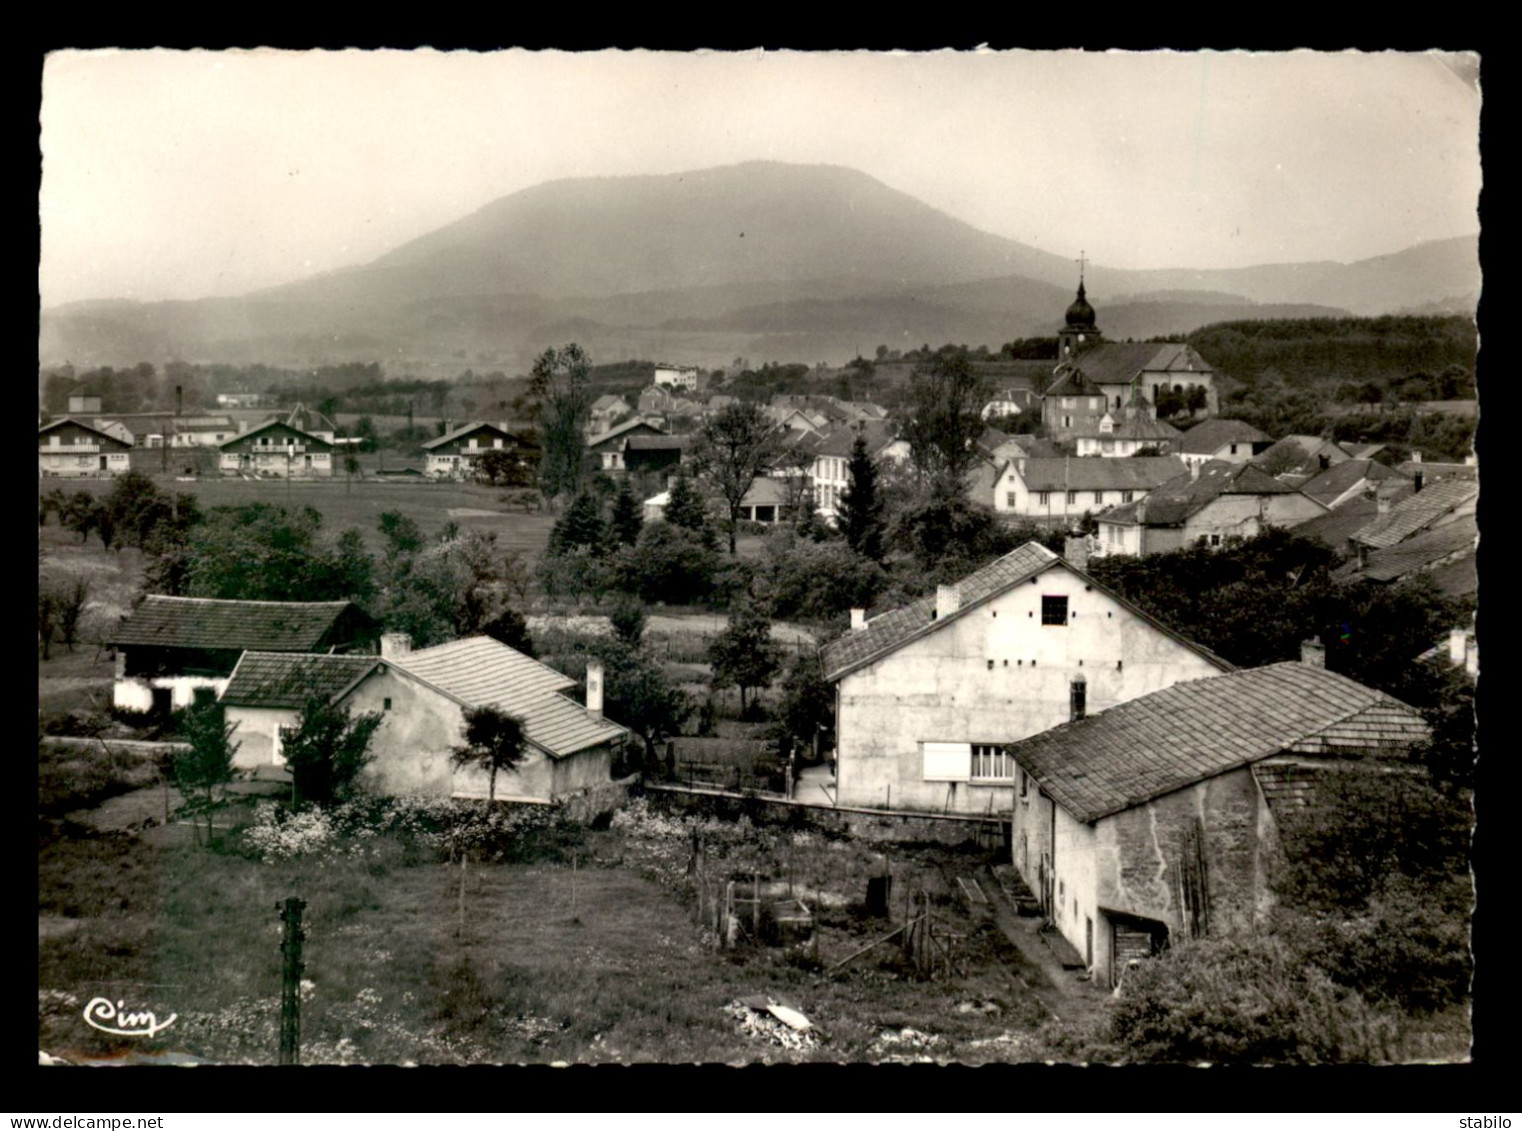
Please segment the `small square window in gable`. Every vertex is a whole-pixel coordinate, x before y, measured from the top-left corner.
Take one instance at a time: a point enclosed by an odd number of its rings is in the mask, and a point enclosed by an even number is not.
[[[1068,597],[1064,595],[1042,595],[1042,624],[1059,626],[1068,624]]]

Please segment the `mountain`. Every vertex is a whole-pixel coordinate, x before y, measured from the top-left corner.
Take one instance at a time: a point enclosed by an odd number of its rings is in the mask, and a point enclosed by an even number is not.
[[[173,359],[297,364],[379,358],[391,369],[446,365],[461,357],[514,367],[574,335],[598,357],[638,356],[715,366],[742,354],[754,359],[842,361],[872,345],[954,341],[989,345],[1054,331],[1073,293],[1071,261],[976,229],[851,168],[755,162],[682,174],[553,181],[515,193],[367,263],[233,298],[151,303],[94,300],[43,311],[39,347],[43,364],[67,360],[82,366]],[[1108,337],[1140,337],[1187,331],[1212,320],[1265,317],[1376,313],[1449,302],[1478,288],[1476,240],[1436,242],[1357,264],[1288,264],[1214,271],[1089,269],[1089,293]],[[771,350],[804,349],[796,358]]]

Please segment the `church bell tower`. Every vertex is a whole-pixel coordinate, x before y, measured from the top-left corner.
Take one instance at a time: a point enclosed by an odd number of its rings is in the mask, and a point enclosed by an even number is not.
[[[1095,311],[1087,301],[1084,280],[1084,257],[1079,259],[1080,267],[1080,280],[1075,301],[1067,309],[1064,327],[1058,332],[1059,364],[1069,361],[1086,349],[1100,341],[1102,334],[1096,323]]]

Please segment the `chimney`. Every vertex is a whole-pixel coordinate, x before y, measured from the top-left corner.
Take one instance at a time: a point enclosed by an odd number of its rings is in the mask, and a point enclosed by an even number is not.
[[[1080,672],[1070,683],[1070,721],[1077,721],[1083,719],[1086,714],[1086,679]]]
[[[1414,476],[1414,492],[1418,493],[1423,489],[1424,481],[1424,475],[1422,471],[1417,471]]]
[[[1464,466],[1477,466],[1477,455],[1470,453],[1464,457]]]
[[[1422,453],[1417,450],[1412,450],[1410,454],[1410,462],[1417,464],[1422,463]]]
[[[1325,646],[1320,642],[1319,637],[1313,637],[1301,643],[1301,663],[1308,666],[1325,669]]]
[[[960,606],[960,595],[957,585],[939,585],[937,588],[935,613],[936,619],[942,619],[956,612]]]
[[[1136,519],[1138,526],[1145,526],[1146,520],[1147,496],[1143,495],[1142,499],[1137,502],[1136,507]]]
[[[1390,513],[1391,507],[1391,499],[1389,495],[1377,492],[1376,497],[1377,513],[1382,516]]]
[[[1088,539],[1081,535],[1070,535],[1065,539],[1063,556],[1066,563],[1078,571],[1086,571],[1088,563]]]
[[[409,654],[412,649],[411,637],[408,633],[395,632],[381,634],[381,655],[383,659],[395,659]]]
[[[592,657],[588,659],[586,677],[587,681],[586,702],[586,710],[595,719],[603,719],[603,698],[604,664],[600,658]]]
[[[1197,481],[1199,477],[1201,464],[1199,461],[1189,461],[1189,471],[1191,481]]]
[[[1322,471],[1328,470],[1331,466],[1330,457],[1324,453],[1318,456],[1319,469]]]
[[[865,610],[860,608],[853,608],[850,610],[851,624],[851,628],[852,632],[865,630],[867,624],[867,620]]]
[[[1455,627],[1450,630],[1449,639],[1449,657],[1451,662],[1456,665],[1465,663],[1467,656],[1466,630],[1462,627]]]

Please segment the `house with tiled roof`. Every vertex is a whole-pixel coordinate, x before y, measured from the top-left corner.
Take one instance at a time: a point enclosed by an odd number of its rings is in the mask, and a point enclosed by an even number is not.
[[[290,478],[323,478],[333,476],[335,444],[316,435],[305,432],[283,420],[270,420],[219,444],[221,474],[226,475]]]
[[[1071,520],[1115,506],[1138,501],[1151,491],[1181,474],[1186,467],[1178,457],[1170,455],[1107,459],[1093,457],[1029,458],[1012,460],[1002,469],[994,488],[994,507],[998,514],[1030,520]]]
[[[1184,432],[1176,450],[1187,463],[1202,463],[1218,459],[1236,462],[1245,462],[1267,450],[1274,442],[1270,436],[1244,421],[1220,418],[1211,418],[1200,422]]]
[[[1470,513],[1385,547],[1366,551],[1361,560],[1355,557],[1333,573],[1334,580],[1349,582],[1361,580],[1381,584],[1398,583],[1420,574],[1430,574],[1443,592],[1452,597],[1472,596],[1477,590],[1476,553],[1478,541],[1478,527],[1474,514]]]
[[[354,603],[346,601],[306,602],[244,601],[150,595],[118,624],[106,643],[115,651],[114,706],[129,711],[173,710],[215,697],[224,689],[242,654],[248,650],[282,653],[348,653],[374,650],[379,626]]]
[[[1116,985],[1127,968],[1174,941],[1252,932],[1272,904],[1274,863],[1294,847],[1280,833],[1285,814],[1314,801],[1319,775],[1373,769],[1379,772],[1415,772],[1410,752],[1431,734],[1421,715],[1411,707],[1321,666],[1323,654],[1313,642],[1303,662],[1289,662],[1183,680],[1096,712],[1075,710],[1070,720],[1007,745],[1018,783],[1013,825],[1014,863],[1052,923],[1101,985]]]
[[[1107,410],[1108,399],[1105,393],[1081,368],[1070,367],[1060,371],[1042,396],[1042,422],[1049,438],[1058,441],[1070,440],[1082,435],[1097,434],[1100,422]]]
[[[1373,489],[1345,499],[1326,513],[1296,527],[1297,536],[1315,539],[1344,555],[1356,554],[1351,542],[1352,536],[1388,512],[1391,506],[1414,494],[1414,485],[1402,477],[1380,481]]]
[[[443,435],[422,444],[425,461],[425,472],[430,478],[458,480],[475,479],[478,473],[476,463],[489,451],[504,451],[517,464],[520,472],[526,475],[537,463],[539,452],[537,445],[509,431],[501,424],[477,421],[464,424],[447,430]]]
[[[1398,464],[1396,469],[1404,474],[1413,478],[1419,474],[1428,482],[1435,482],[1441,479],[1456,478],[1473,481],[1478,479],[1478,467],[1477,458],[1471,454],[1463,463],[1458,463],[1424,460],[1419,452],[1412,452],[1412,459]]]
[[[1096,555],[1119,554],[1142,555],[1169,551],[1192,545],[1217,547],[1257,535],[1270,527],[1290,528],[1326,513],[1326,506],[1248,463],[1217,462],[1190,465],[1189,469],[1133,503],[1118,506],[1097,516]]]
[[[651,438],[668,437],[669,433],[646,418],[638,417],[616,425],[605,433],[588,442],[588,451],[596,459],[598,467],[604,472],[621,473],[628,469],[626,450],[630,440],[637,437]]]
[[[1291,435],[1278,440],[1251,460],[1256,466],[1294,486],[1299,486],[1324,471],[1352,458],[1345,449],[1330,439],[1306,435]]]
[[[1182,433],[1167,422],[1157,420],[1147,411],[1127,410],[1108,410],[1100,419],[1097,434],[1076,437],[1076,454],[1081,457],[1129,458],[1144,450],[1152,449],[1152,454],[1167,455],[1176,452]]]
[[[1449,478],[1430,485],[1414,484],[1412,493],[1379,513],[1374,521],[1351,536],[1351,550],[1362,557],[1365,552],[1393,546],[1417,534],[1475,514],[1479,491],[1478,482]]]
[[[1010,417],[1029,412],[1039,404],[1039,396],[1030,388],[1009,388],[996,393],[982,408],[981,417],[986,420],[995,417]]]
[[[63,417],[39,428],[39,477],[115,476],[130,470],[129,454],[133,447],[132,441],[69,417]]]
[[[589,437],[596,436],[606,432],[619,420],[633,413],[634,409],[623,397],[615,394],[604,394],[595,399],[591,406],[587,433]]]
[[[1032,541],[927,597],[868,618],[863,610],[852,610],[852,630],[820,650],[825,679],[836,687],[837,799],[841,805],[999,816],[1011,813],[1017,780],[1003,746],[1066,721],[1076,701],[1098,710],[1183,681],[1233,669],[1228,662],[1181,636],[1087,575],[1079,566]]]
[[[839,502],[849,483],[849,463],[858,435],[865,440],[868,456],[879,463],[884,460],[903,461],[909,457],[909,444],[897,437],[895,427],[888,421],[867,421],[854,426],[840,426],[822,435],[807,435],[803,441],[814,456],[809,472],[816,512],[829,521],[837,516]]]
[[[559,802],[609,783],[614,754],[627,739],[628,729],[602,716],[603,674],[600,661],[589,662],[585,704],[567,694],[578,682],[487,636],[476,636],[414,651],[405,634],[386,634],[379,655],[355,656],[246,652],[220,696],[228,721],[238,724],[237,766],[248,769],[283,766],[282,745],[307,698],[315,696],[358,713],[378,712],[382,721],[371,742],[372,760],[365,772],[375,787],[383,793],[485,798],[489,791],[488,775],[480,767],[454,767],[451,750],[463,741],[464,711],[479,706],[494,706],[523,721],[526,757],[514,770],[498,773],[494,796],[503,801]]]
[[[1408,483],[1412,480],[1398,471],[1367,457],[1355,457],[1329,467],[1301,485],[1300,490],[1329,508],[1335,508],[1360,495],[1374,492],[1382,487],[1387,493],[1400,484]]]

